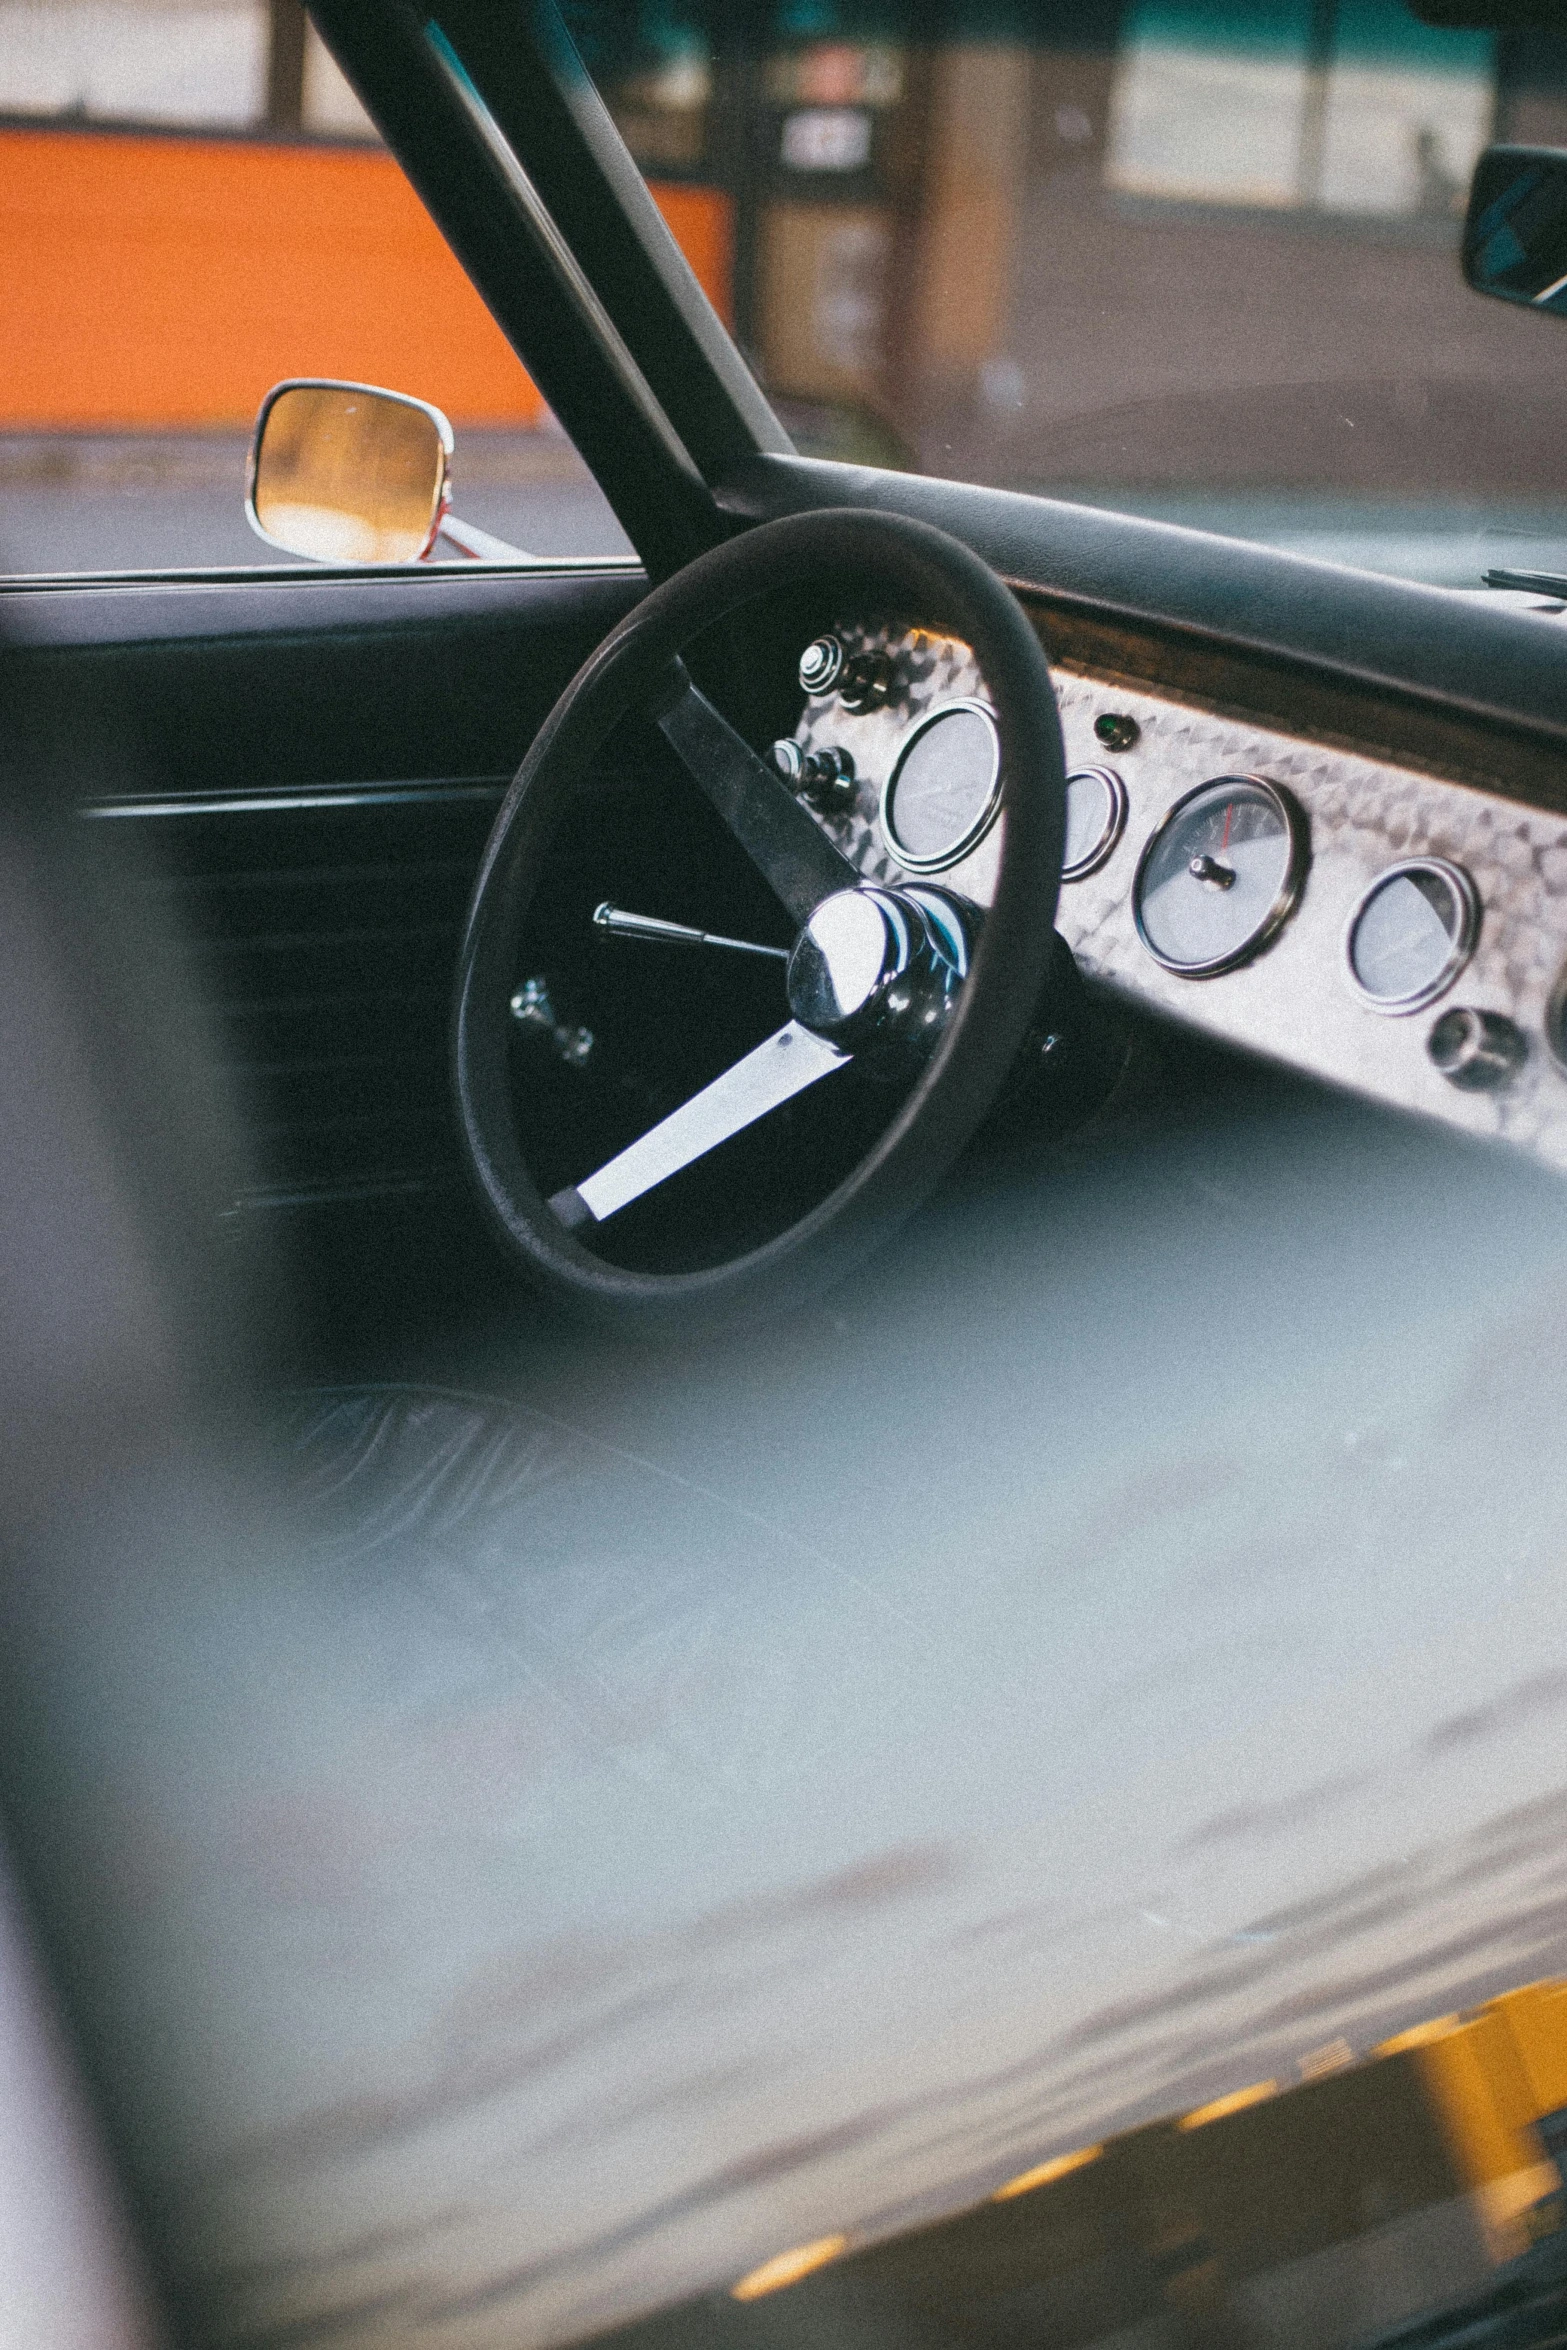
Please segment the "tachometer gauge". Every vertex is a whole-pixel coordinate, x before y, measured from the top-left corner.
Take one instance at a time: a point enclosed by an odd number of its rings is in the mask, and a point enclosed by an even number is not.
[[[978,843],[995,816],[1000,800],[1000,742],[993,713],[983,702],[957,699],[926,713],[908,729],[883,791],[880,809],[881,827],[892,854],[910,872],[933,872],[956,862]]]
[[[1374,1009],[1395,1014],[1419,1010],[1445,991],[1468,960],[1478,937],[1480,906],[1475,886],[1466,872],[1442,859],[1416,858],[1392,865],[1379,876],[1357,905],[1346,932],[1345,949],[1351,978],[1362,999]]]
[[[1119,841],[1126,819],[1129,795],[1119,773],[1104,766],[1076,771],[1066,778],[1065,839],[1062,878],[1066,883],[1083,879],[1105,862]]]
[[[1134,916],[1143,945],[1166,968],[1189,977],[1213,976],[1249,959],[1272,939],[1298,903],[1308,860],[1307,819],[1292,798],[1279,787],[1254,776],[1215,778],[1187,794],[1170,809],[1145,846],[1134,882]]]

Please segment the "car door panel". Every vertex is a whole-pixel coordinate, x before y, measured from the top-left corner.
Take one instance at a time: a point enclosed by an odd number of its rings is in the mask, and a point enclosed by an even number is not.
[[[456,1146],[447,1106],[446,1029],[452,969],[468,894],[494,810],[535,729],[570,674],[641,590],[634,567],[589,565],[515,574],[156,581],[10,590],[0,602],[12,693],[40,780],[52,775],[95,825],[104,862],[153,903],[189,969],[242,1107],[251,1158],[242,1199],[252,1205],[406,1194],[457,1176]]]

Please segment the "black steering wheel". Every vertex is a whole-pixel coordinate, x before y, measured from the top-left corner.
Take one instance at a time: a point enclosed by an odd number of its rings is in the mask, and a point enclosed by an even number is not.
[[[480,867],[460,954],[454,1024],[455,1084],[462,1131],[481,1193],[525,1270],[559,1300],[602,1321],[680,1328],[739,1309],[787,1304],[837,1275],[921,1201],[961,1151],[997,1095],[1033,1019],[1049,963],[1063,848],[1064,776],[1060,724],[1047,662],[1033,629],[1012,593],[972,551],[934,526],[869,510],[837,508],[760,524],[698,559],[647,596],[577,672],[541,728],[500,810]],[[510,1006],[525,923],[556,835],[580,800],[611,729],[635,710],[645,711],[782,904],[797,932],[787,967],[789,1021],[617,1156],[546,1199],[529,1172],[526,1099],[510,1062]],[[696,687],[679,656],[695,639],[766,595],[842,582],[844,589],[965,641],[977,659],[1001,744],[1000,850],[992,902],[983,911],[910,875],[909,885],[866,882],[799,798]],[[730,1260],[672,1274],[628,1268],[595,1251],[593,1235],[622,1209],[776,1108],[858,1060],[896,1081],[895,1106],[852,1171],[803,1215]]]

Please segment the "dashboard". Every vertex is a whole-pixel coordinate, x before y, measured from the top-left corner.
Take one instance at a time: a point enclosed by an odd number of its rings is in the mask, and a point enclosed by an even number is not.
[[[1159,691],[1053,661],[1068,768],[1067,847],[1057,925],[1087,978],[1130,1004],[1389,1104],[1507,1143],[1567,1169],[1567,818],[1474,783],[1262,724],[1197,695]],[[793,737],[773,746],[773,761],[868,880],[933,877],[983,907],[993,893],[1001,840],[999,754],[982,678],[966,645],[916,627],[873,621],[846,623],[805,650],[800,672],[807,699]]]

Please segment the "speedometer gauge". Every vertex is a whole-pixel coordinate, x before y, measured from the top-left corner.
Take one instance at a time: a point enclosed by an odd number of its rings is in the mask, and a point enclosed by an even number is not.
[[[908,871],[934,872],[956,862],[978,843],[996,814],[1000,798],[1000,741],[993,712],[978,700],[956,700],[926,713],[909,728],[883,791],[880,812],[882,829],[892,853]]]
[[[1217,974],[1248,960],[1271,940],[1298,903],[1308,857],[1307,820],[1293,799],[1279,787],[1255,776],[1217,777],[1176,801],[1144,848],[1134,884],[1134,912],[1138,932],[1149,952],[1166,968],[1192,978]]]

